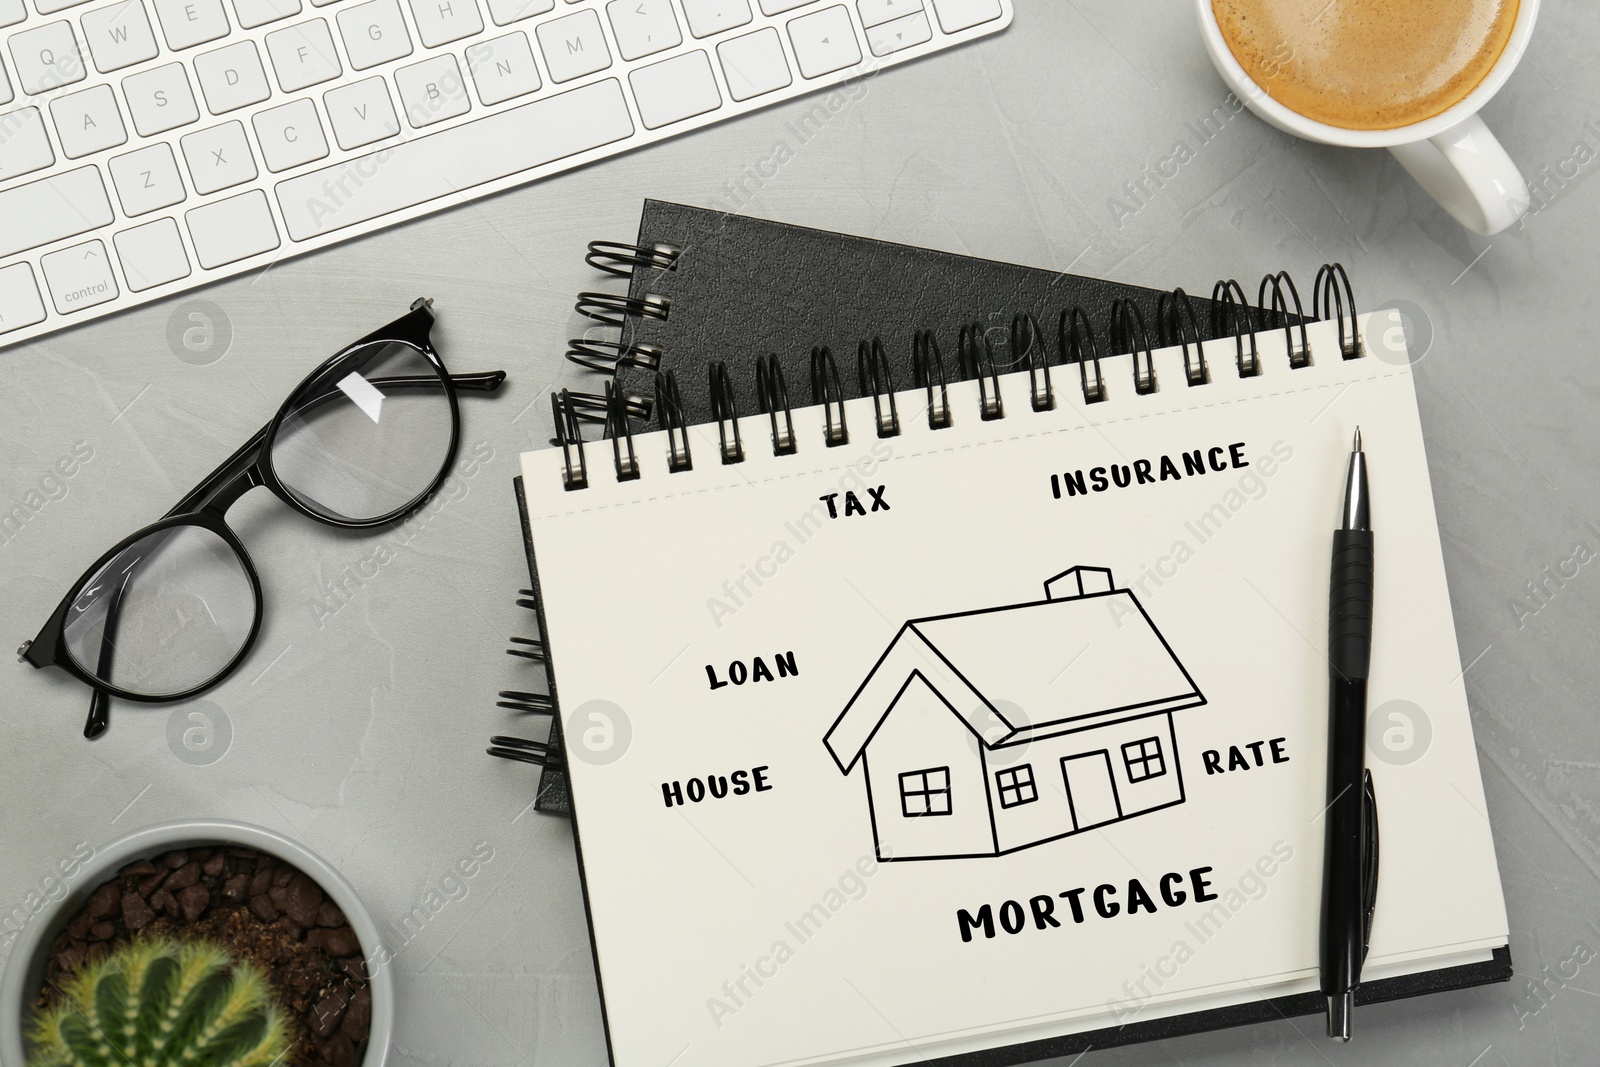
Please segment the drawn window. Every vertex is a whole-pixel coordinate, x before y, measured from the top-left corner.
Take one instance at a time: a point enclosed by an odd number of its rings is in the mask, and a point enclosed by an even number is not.
[[[1038,798],[1031,765],[1024,764],[1018,767],[999,770],[995,776],[1002,808],[1009,808],[1035,801]]]
[[[1153,737],[1142,740],[1130,742],[1121,746],[1130,782],[1136,782],[1164,775],[1166,771],[1159,738]]]
[[[948,766],[902,773],[899,777],[903,816],[908,817],[951,814],[951,798]]]

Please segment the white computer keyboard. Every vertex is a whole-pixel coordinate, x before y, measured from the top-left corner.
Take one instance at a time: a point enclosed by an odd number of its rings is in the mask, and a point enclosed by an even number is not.
[[[1010,0],[422,0],[0,0],[0,347],[172,294],[841,82],[999,30],[1012,20]]]

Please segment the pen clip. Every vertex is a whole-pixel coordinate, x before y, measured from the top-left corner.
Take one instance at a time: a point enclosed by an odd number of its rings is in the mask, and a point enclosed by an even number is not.
[[[1362,816],[1362,868],[1364,924],[1361,960],[1363,965],[1369,947],[1378,885],[1379,867],[1379,825],[1374,784],[1370,770],[1364,770]]]

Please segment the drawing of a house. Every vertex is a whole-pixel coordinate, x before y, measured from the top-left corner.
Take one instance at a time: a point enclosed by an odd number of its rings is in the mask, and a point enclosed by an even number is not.
[[[876,852],[881,860],[935,859],[999,855],[1184,802],[1171,713],[1206,701],[1130,590],[1114,588],[1109,569],[1077,566],[1045,581],[1046,600],[906,621],[823,740],[843,774],[862,764]]]

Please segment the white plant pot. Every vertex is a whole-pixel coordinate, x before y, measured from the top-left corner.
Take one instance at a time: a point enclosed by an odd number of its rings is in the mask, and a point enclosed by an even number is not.
[[[305,846],[266,829],[247,824],[220,820],[185,820],[147,826],[97,848],[73,878],[66,896],[39,909],[18,935],[0,984],[0,1066],[25,1067],[24,1035],[32,1022],[33,1008],[48,963],[47,954],[58,933],[87,902],[89,895],[127,864],[179,848],[199,848],[231,845],[258,850],[295,866],[313,879],[342,911],[360,943],[367,970],[372,999],[368,1045],[361,1067],[385,1067],[393,1027],[394,1001],[392,974],[384,962],[391,958],[376,925],[351,885],[329,864]]]

